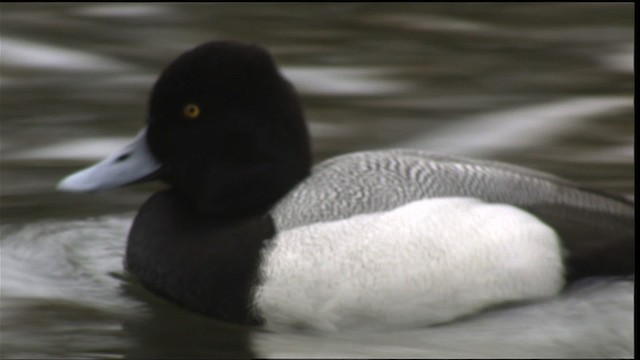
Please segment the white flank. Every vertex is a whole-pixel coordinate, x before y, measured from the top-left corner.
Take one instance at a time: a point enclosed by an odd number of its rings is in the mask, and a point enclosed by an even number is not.
[[[530,214],[509,205],[484,203],[474,198],[438,198],[416,201],[390,211],[356,216],[347,219],[304,226],[281,232],[264,254],[261,285],[257,288],[255,306],[259,314],[265,318],[267,328],[278,329],[297,327],[308,327],[321,330],[395,328],[443,323],[490,306],[506,302],[542,298],[557,294],[563,286],[563,269],[559,240],[552,229]]]

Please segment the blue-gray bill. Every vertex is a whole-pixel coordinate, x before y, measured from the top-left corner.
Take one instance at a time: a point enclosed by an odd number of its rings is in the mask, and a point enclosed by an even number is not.
[[[61,180],[57,185],[57,189],[61,191],[72,192],[93,192],[112,189],[118,187],[145,179],[159,170],[161,165],[155,158],[150,151],[146,141],[146,126],[137,135],[132,142],[128,144],[123,148],[101,161],[89,167],[74,173]]]

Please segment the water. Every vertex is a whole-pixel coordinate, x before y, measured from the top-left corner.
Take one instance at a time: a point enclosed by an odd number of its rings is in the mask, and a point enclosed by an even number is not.
[[[432,328],[382,333],[274,333],[223,323],[184,311],[147,293],[122,268],[125,237],[134,212],[158,184],[140,185],[100,195],[73,195],[54,192],[55,183],[63,176],[110,153],[135,134],[144,121],[146,98],[158,72],[179,53],[204,41],[226,38],[254,42],[270,48],[285,73],[300,91],[310,124],[316,161],[342,153],[365,149],[411,147],[473,157],[497,159],[552,172],[596,188],[631,196],[634,192],[634,120],[633,98],[634,4],[525,3],[501,4],[151,4],[1,4],[0,9],[0,77],[1,355],[8,358],[219,357],[514,357],[629,357],[633,355],[633,283],[626,281],[597,281],[578,286],[557,299],[485,313],[456,323]]]

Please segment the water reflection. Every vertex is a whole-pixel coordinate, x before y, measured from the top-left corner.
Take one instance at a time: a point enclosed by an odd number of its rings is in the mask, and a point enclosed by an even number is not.
[[[453,323],[425,329],[413,329],[388,333],[341,332],[324,335],[296,333],[282,334],[256,333],[252,340],[254,349],[263,356],[278,358],[296,358],[310,356],[326,358],[339,357],[362,357],[373,356],[381,358],[405,357],[416,358],[517,358],[546,357],[569,358],[630,356],[626,347],[633,341],[633,331],[619,331],[633,327],[633,321],[629,315],[633,306],[632,284],[628,282],[613,283],[609,282],[581,283],[557,299],[541,304],[526,305],[492,311]],[[581,304],[588,304],[595,307],[590,311],[583,311]],[[372,346],[376,350],[372,356]]]

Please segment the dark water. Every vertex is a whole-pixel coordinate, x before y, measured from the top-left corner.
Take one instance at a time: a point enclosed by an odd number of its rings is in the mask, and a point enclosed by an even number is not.
[[[366,357],[633,356],[633,284],[622,281],[591,284],[544,303],[495,312],[443,327],[381,334],[276,334],[222,323],[183,311],[148,294],[127,276],[120,261],[132,214],[157,185],[143,185],[92,196],[55,193],[54,186],[61,177],[110,153],[135,134],[144,121],[146,96],[158,72],[179,53],[207,40],[224,38],[254,42],[269,48],[303,97],[317,161],[340,153],[373,148],[412,147],[473,157],[497,159],[552,172],[598,189],[629,195],[634,193],[634,118],[633,99],[634,5],[589,3],[471,4],[121,4],[0,4],[0,110],[1,322],[1,357],[203,357],[362,356]]]

